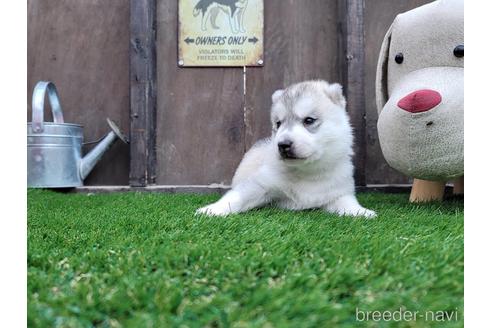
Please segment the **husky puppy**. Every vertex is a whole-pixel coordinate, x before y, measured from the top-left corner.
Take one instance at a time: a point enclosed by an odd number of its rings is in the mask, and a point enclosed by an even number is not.
[[[294,210],[321,208],[330,213],[335,213],[339,215],[375,217],[377,213],[361,206],[356,199],[353,175],[352,150],[353,137],[348,115],[345,108],[346,102],[339,84],[329,84],[324,80],[302,82],[274,92],[272,96],[271,119],[273,131],[271,137],[257,142],[245,155],[236,171],[232,181],[232,188],[218,201],[197,210],[198,213],[214,216],[222,216],[246,211],[272,202],[282,208]]]
[[[207,23],[210,17],[211,24],[214,29],[220,29],[216,24],[217,17],[220,11],[224,12],[228,18],[231,31],[235,34],[240,32],[245,34],[244,21],[244,12],[247,6],[248,0],[200,0],[195,6],[193,12],[194,17],[198,16],[201,12],[202,15],[201,26],[202,31],[207,31]]]

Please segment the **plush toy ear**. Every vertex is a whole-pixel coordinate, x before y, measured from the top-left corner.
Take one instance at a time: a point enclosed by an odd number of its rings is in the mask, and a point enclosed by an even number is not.
[[[334,103],[344,108],[346,107],[346,100],[343,94],[343,89],[341,85],[337,83],[329,84],[326,82],[324,82],[324,87],[323,87],[326,94],[330,99]]]
[[[391,25],[387,32],[385,36],[380,50],[377,67],[375,84],[376,88],[376,102],[378,113],[379,114],[389,98],[388,91],[388,61],[390,45],[391,41],[391,37],[393,25]]]
[[[282,89],[278,89],[280,90],[276,90],[272,95],[272,103],[275,103],[281,96],[284,92],[284,90]]]

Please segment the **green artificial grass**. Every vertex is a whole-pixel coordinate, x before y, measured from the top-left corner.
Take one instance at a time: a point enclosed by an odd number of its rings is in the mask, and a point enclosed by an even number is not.
[[[195,217],[195,209],[217,199],[219,195],[200,195],[131,193],[91,195],[54,193],[50,191],[28,190],[28,327],[358,327],[463,327],[464,222],[463,200],[452,200],[441,203],[414,205],[408,203],[406,194],[363,193],[357,196],[362,204],[378,212],[378,218],[371,220],[337,217],[318,210],[294,212],[273,208],[265,208],[225,218]],[[395,311],[404,310],[435,314],[434,319],[416,316],[415,320],[369,321],[357,321],[356,311]],[[443,314],[445,310],[450,319],[443,321]]]

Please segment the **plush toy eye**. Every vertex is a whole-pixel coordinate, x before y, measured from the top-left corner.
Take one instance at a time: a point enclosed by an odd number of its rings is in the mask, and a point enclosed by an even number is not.
[[[277,121],[276,124],[276,128],[278,129],[280,127],[281,123],[281,121]]]
[[[453,52],[454,56],[458,57],[459,58],[464,57],[464,45],[458,45],[454,48]]]
[[[304,125],[311,125],[317,120],[314,118],[310,117],[306,117],[303,122]]]
[[[404,61],[404,57],[402,53],[397,53],[395,57],[395,62],[398,64],[400,64]]]

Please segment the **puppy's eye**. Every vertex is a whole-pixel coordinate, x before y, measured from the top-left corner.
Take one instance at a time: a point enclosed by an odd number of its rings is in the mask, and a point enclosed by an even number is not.
[[[281,121],[277,121],[276,124],[276,128],[278,129],[281,125]]]
[[[395,61],[398,65],[399,64],[403,63],[404,59],[403,53],[397,53],[395,56]]]
[[[313,123],[317,120],[314,118],[310,117],[306,117],[303,122],[304,125],[310,125],[315,124]]]
[[[454,56],[459,58],[464,57],[464,45],[458,45],[454,48],[453,52]]]

